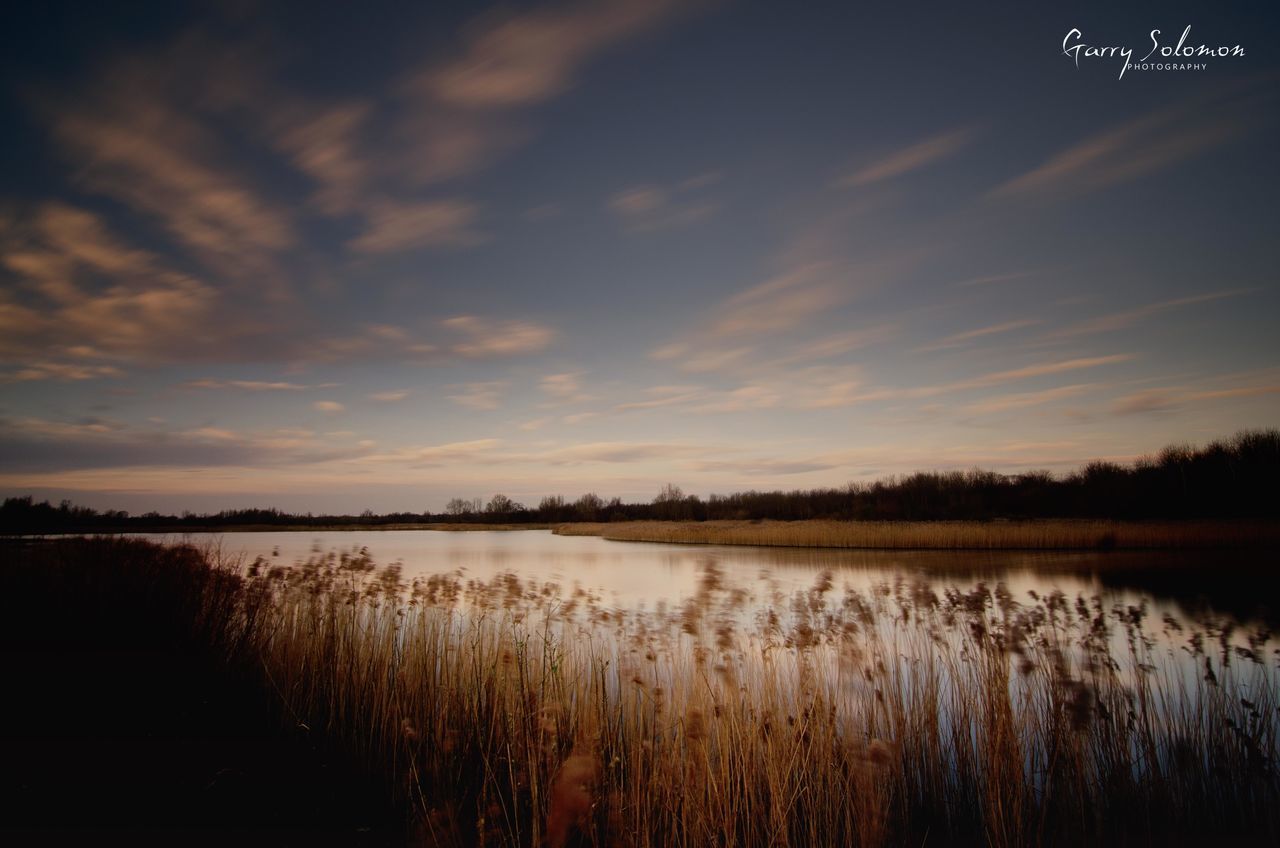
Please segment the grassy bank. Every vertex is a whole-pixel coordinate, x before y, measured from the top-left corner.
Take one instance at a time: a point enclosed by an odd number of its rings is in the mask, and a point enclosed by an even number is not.
[[[258,561],[237,572],[154,547],[132,544],[133,590],[143,585],[159,610],[176,608],[207,656],[247,657],[283,734],[298,734],[356,771],[402,818],[410,844],[521,846],[619,845],[1184,844],[1210,839],[1272,845],[1280,835],[1280,779],[1276,772],[1279,678],[1265,633],[1238,633],[1225,621],[1152,621],[1144,607],[1109,608],[1096,597],[1013,597],[1001,586],[942,592],[901,581],[865,593],[841,587],[826,573],[808,590],[770,597],[758,613],[744,606],[746,589],[709,564],[703,570],[696,596],[677,609],[641,613],[608,608],[589,592],[527,581],[511,573],[480,583],[455,572],[407,582],[396,566],[380,570],[362,553],[318,557],[293,568]],[[130,627],[103,597],[94,629]],[[24,597],[35,609],[58,607],[56,585]],[[1191,655],[1196,673],[1183,674],[1173,658]],[[157,582],[178,555],[184,568]],[[68,556],[101,556],[83,544]]]
[[[593,535],[612,540],[673,543],[836,548],[915,549],[1191,549],[1274,547],[1280,544],[1280,523],[1256,521],[1123,522],[1078,520],[889,522],[885,521],[808,521],[750,521],[574,523],[557,525],[553,531],[560,535]]]

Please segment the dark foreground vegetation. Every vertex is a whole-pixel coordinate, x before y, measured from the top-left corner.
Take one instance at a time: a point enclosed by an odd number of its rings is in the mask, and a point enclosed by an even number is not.
[[[17,846],[75,845],[216,846],[368,846],[400,843],[401,819],[384,790],[338,750],[283,716],[281,698],[266,688],[244,582],[189,547],[162,548],[129,540],[96,539],[48,543],[0,542],[0,580],[6,601],[0,620],[0,661],[5,669],[6,691],[0,704],[0,844]]]
[[[203,515],[130,515],[121,511],[100,512],[66,502],[57,507],[28,497],[7,499],[0,508],[0,533],[19,534],[137,530],[252,528],[386,527],[435,523],[504,525],[634,521],[778,520],[939,521],[1060,518],[1129,520],[1280,519],[1280,430],[1241,432],[1233,438],[1201,447],[1173,446],[1128,466],[1099,461],[1058,479],[1045,470],[1009,476],[990,471],[925,472],[839,488],[784,492],[748,492],[699,498],[669,484],[649,503],[628,503],[588,493],[571,502],[558,495],[544,497],[534,509],[498,493],[486,502],[454,498],[443,512],[335,515],[292,514],[275,509],[238,509]]]
[[[744,589],[708,562],[694,598],[674,611],[623,611],[603,607],[594,595],[502,575],[484,583],[447,573],[406,583],[396,565],[379,571],[363,551],[319,556],[289,568],[257,561],[240,570],[219,566],[189,548],[163,549],[129,539],[9,545],[3,577],[17,608],[3,626],[12,689],[6,704],[5,827],[155,827],[184,831],[169,844],[391,844],[515,846],[1275,844],[1280,837],[1278,656],[1270,634],[1211,617],[1155,620],[1145,606],[1109,607],[1097,597],[1013,596],[1001,585],[942,591],[904,581],[864,592],[837,585],[829,572],[793,597],[776,596],[757,614],[744,606]]]

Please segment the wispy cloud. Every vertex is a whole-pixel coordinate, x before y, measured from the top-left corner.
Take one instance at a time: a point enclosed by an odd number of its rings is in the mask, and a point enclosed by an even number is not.
[[[825,336],[814,341],[801,344],[790,353],[775,360],[779,366],[839,357],[851,352],[890,341],[902,331],[899,323],[886,323]]]
[[[814,263],[794,269],[748,289],[732,297],[724,303],[709,328],[711,334],[720,337],[739,337],[751,335],[775,333],[792,329],[818,313],[848,299],[851,292],[832,276],[833,267],[828,263]]]
[[[114,366],[85,364],[62,362],[33,362],[15,370],[7,372],[0,372],[0,383],[47,381],[71,382],[107,378],[118,378],[124,376],[124,372]]]
[[[590,4],[561,3],[518,13],[481,15],[464,28],[461,47],[451,57],[430,62],[409,74],[397,91],[396,133],[403,146],[387,158],[394,172],[425,186],[475,172],[533,136],[526,117],[531,108],[548,101],[570,88],[584,65],[603,51],[638,36],[703,5],[672,0],[609,0]]]
[[[181,430],[143,429],[95,421],[81,422],[28,418],[0,421],[0,464],[11,472],[34,471],[47,474],[65,470],[92,469],[122,469],[171,468],[263,467],[268,468],[297,467],[356,457],[367,451],[347,441],[320,438],[310,431],[286,429],[262,432],[242,431],[210,425]],[[128,485],[123,477],[118,479],[116,486]]]
[[[1033,277],[1038,274],[1034,270],[983,275],[970,278],[954,283],[954,287],[965,288],[993,285]]]
[[[439,102],[471,110],[498,110],[525,107],[546,101],[571,86],[576,69],[602,50],[652,27],[680,10],[683,4],[669,0],[611,0],[599,3],[555,6],[491,20],[473,28],[457,58],[425,71],[413,84]]]
[[[99,216],[64,204],[48,203],[39,206],[28,225],[0,225],[0,263],[18,277],[29,295],[25,304],[12,293],[0,293],[0,357],[47,360],[54,354],[73,354],[78,358],[158,359],[193,358],[205,354],[220,341],[211,330],[219,299],[215,288],[167,266],[154,254],[130,246],[113,234]]]
[[[650,409],[687,404],[704,396],[704,388],[697,386],[655,386],[644,389],[640,393],[645,396],[644,400],[627,401],[614,406],[613,411],[620,412]]]
[[[550,400],[551,404],[562,404],[581,403],[591,398],[583,391],[582,374],[578,372],[566,372],[546,375],[539,380],[539,388]]]
[[[946,336],[931,344],[916,348],[916,352],[932,352],[960,347],[974,340],[993,335],[1005,333],[1042,323],[1036,319],[1021,319],[982,327]]]
[[[350,461],[362,463],[390,463],[405,464],[411,467],[434,466],[455,463],[464,463],[488,458],[503,444],[499,439],[480,439],[435,445],[408,447],[391,452],[363,455]]]
[[[660,443],[620,442],[591,442],[560,448],[551,449],[536,454],[537,459],[553,465],[572,465],[584,463],[644,463],[705,455],[708,448],[704,445]]]
[[[1063,328],[1049,335],[1051,339],[1074,337],[1120,330],[1128,328],[1153,315],[1182,307],[1196,305],[1258,292],[1258,288],[1245,288],[1212,292],[1153,303],[1133,309],[1100,316]]]
[[[339,402],[327,400],[313,402],[312,407],[318,411],[331,414],[341,413],[345,410],[345,406]]]
[[[1001,185],[991,192],[992,197],[1003,198],[1052,194],[1081,194],[1104,189],[1162,171],[1226,144],[1245,134],[1254,118],[1251,113],[1261,106],[1257,97],[1246,95],[1214,99],[1201,97],[1152,112],[1113,128],[1088,137],[1052,157],[1040,166]]]
[[[973,128],[960,128],[947,131],[903,148],[840,179],[836,185],[843,187],[859,187],[905,175],[925,168],[953,156],[973,141],[977,134]]]
[[[1073,384],[1040,391],[1000,395],[986,398],[978,402],[966,405],[962,408],[965,412],[973,414],[983,414],[1002,413],[1012,410],[1044,405],[1068,398],[1077,397],[1097,388],[1095,384]]]
[[[460,247],[473,246],[484,241],[485,237],[474,228],[477,216],[477,206],[471,202],[460,200],[392,201],[388,199],[378,199],[366,208],[367,225],[359,235],[347,243],[354,250],[364,253],[384,253],[426,246],[441,246]]]
[[[478,411],[485,411],[496,410],[502,406],[503,395],[510,385],[504,381],[491,381],[487,382],[474,382],[461,385],[457,393],[447,396],[451,401],[466,408]]]
[[[494,320],[472,315],[463,315],[441,321],[443,327],[461,336],[462,340],[453,343],[450,348],[452,352],[463,357],[476,358],[517,355],[543,350],[551,344],[555,337],[555,332],[550,328],[532,321],[520,320]]]
[[[950,382],[918,386],[866,388],[849,394],[843,399],[848,403],[859,403],[888,400],[931,398],[953,393],[993,387],[1040,377],[1104,367],[1133,360],[1132,354],[1114,354],[1094,357],[1081,357],[1043,362],[1018,368],[992,372],[974,377],[962,378]]]
[[[1165,413],[1173,413],[1194,405],[1210,403],[1217,408],[1227,401],[1273,396],[1280,393],[1280,376],[1273,368],[1259,372],[1222,375],[1185,385],[1176,385],[1147,389],[1117,398],[1111,403],[1109,410],[1112,414],[1122,416]]]
[[[302,391],[318,388],[329,388],[335,385],[331,383],[312,385],[301,384],[283,381],[225,380],[204,378],[188,381],[182,384],[184,388],[203,389],[237,389],[254,392],[283,391],[287,392]]]
[[[639,233],[678,228],[695,224],[713,216],[719,211],[719,204],[705,196],[702,190],[718,182],[721,178],[719,172],[711,172],[686,179],[670,186],[639,185],[621,190],[608,199],[607,207],[621,220],[627,232]]]
[[[257,285],[284,297],[288,290],[275,265],[274,255],[296,243],[296,229],[292,214],[255,189],[251,180],[235,167],[220,140],[191,107],[191,92],[206,89],[199,75],[218,68],[199,68],[199,60],[183,51],[214,58],[211,48],[186,40],[155,60],[136,59],[117,62],[101,70],[92,83],[77,93],[43,105],[52,132],[83,188],[109,196],[155,221],[210,268],[234,275],[254,274]]]

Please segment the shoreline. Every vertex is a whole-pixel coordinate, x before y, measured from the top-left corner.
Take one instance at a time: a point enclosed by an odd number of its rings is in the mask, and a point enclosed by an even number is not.
[[[187,534],[428,531],[441,532],[510,532],[546,529],[559,536],[596,536],[609,541],[677,544],[863,550],[977,550],[1098,551],[1121,550],[1240,550],[1280,546],[1280,522],[1254,519],[1120,521],[1087,519],[967,520],[943,521],[743,520],[538,523],[411,523],[376,525],[350,524],[314,525],[202,525],[178,527],[104,528],[0,535],[0,543],[81,536],[116,536],[143,534],[180,537]]]

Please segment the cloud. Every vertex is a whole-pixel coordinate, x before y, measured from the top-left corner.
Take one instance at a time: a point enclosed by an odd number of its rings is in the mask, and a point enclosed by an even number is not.
[[[485,237],[473,228],[478,208],[472,203],[459,199],[404,202],[379,199],[366,208],[367,224],[361,234],[347,243],[356,252],[369,253],[387,253],[421,247],[460,247],[473,246],[484,241]]]
[[[481,439],[459,442],[453,442],[436,445],[409,447],[392,452],[362,456],[355,460],[361,463],[384,463],[407,464],[415,467],[444,465],[450,463],[463,463],[490,457],[494,451],[502,445],[501,439]]]
[[[1134,309],[1101,316],[1063,328],[1051,334],[1049,339],[1068,338],[1125,329],[1153,315],[1169,310],[1254,293],[1260,289],[1248,288],[1212,292],[1150,304]]]
[[[572,373],[562,373],[544,376],[540,382],[540,388],[546,393],[559,398],[566,398],[571,397],[579,393],[581,388],[580,374]]]
[[[678,228],[693,225],[713,216],[719,211],[719,204],[704,197],[691,196],[721,180],[720,172],[711,172],[686,179],[669,187],[646,185],[633,186],[618,192],[608,199],[607,206],[623,223],[628,232],[637,233]]]
[[[345,405],[335,401],[324,400],[313,402],[312,407],[318,411],[333,414],[340,413],[345,411]]]
[[[967,279],[954,283],[954,287],[965,288],[983,286],[1029,278],[1036,276],[1037,272],[1033,271],[1021,271],[996,274],[990,274]]]
[[[1086,138],[1052,157],[1038,167],[999,186],[991,192],[991,197],[1002,198],[1051,195],[1077,195],[1101,190],[1162,171],[1226,144],[1245,134],[1254,118],[1250,113],[1266,106],[1267,95],[1254,97],[1247,95],[1219,98],[1201,97],[1151,112],[1113,128]]]
[[[1110,410],[1113,414],[1123,416],[1169,412],[1180,406],[1180,400],[1172,394],[1158,390],[1148,390],[1120,398],[1112,403]]]
[[[105,378],[118,378],[124,376],[124,372],[114,366],[58,362],[33,362],[13,371],[0,373],[0,383],[43,381],[47,380],[60,382],[81,381]]]
[[[690,463],[691,470],[701,472],[722,473],[726,472],[740,475],[753,476],[788,475],[801,474],[831,470],[840,467],[838,464],[816,460],[741,459],[743,460],[709,460]]]
[[[1066,398],[1079,396],[1097,387],[1093,384],[1076,384],[1057,387],[1041,391],[1011,394],[989,397],[963,407],[964,412],[975,414],[988,414],[1004,412],[1047,404]]]
[[[898,177],[922,169],[954,155],[973,141],[977,134],[972,128],[959,128],[942,133],[902,149],[839,180],[837,185],[843,187],[858,187]]]
[[[709,329],[712,335],[719,337],[733,337],[781,332],[795,328],[813,316],[847,299],[850,294],[833,276],[831,263],[817,262],[796,268],[737,294],[724,303]]]
[[[698,386],[655,386],[645,389],[642,393],[650,397],[645,400],[624,402],[613,407],[614,412],[622,412],[647,409],[686,404],[704,396],[704,390]]]
[[[1222,375],[1203,381],[1201,385],[1163,387],[1145,390],[1118,398],[1112,403],[1109,410],[1112,414],[1122,416],[1173,412],[1195,404],[1210,402],[1216,407],[1229,400],[1264,397],[1280,393],[1280,381],[1272,369],[1241,375]]]
[[[1132,354],[1115,354],[1096,357],[1083,357],[1043,363],[992,373],[968,380],[964,380],[942,387],[949,391],[963,389],[985,387],[1036,377],[1104,366],[1128,361],[1132,359]]]
[[[104,68],[79,94],[42,104],[54,137],[82,188],[108,196],[155,221],[209,267],[234,275],[254,275],[257,286],[272,286],[278,296],[286,293],[273,257],[296,243],[295,225],[290,212],[257,192],[248,176],[239,174],[217,134],[201,121],[190,95],[208,88],[202,75],[216,73],[226,61],[217,61],[212,47],[185,40],[155,59],[118,61]],[[201,66],[202,57],[216,62],[214,67]]]
[[[892,339],[900,333],[901,327],[893,322],[830,335],[800,345],[784,357],[774,360],[776,364],[783,365],[834,358],[861,349],[883,343]]]
[[[513,320],[499,321],[472,315],[463,315],[444,320],[442,326],[462,336],[462,340],[451,345],[449,349],[457,355],[470,358],[519,355],[544,350],[555,339],[555,332],[549,328],[531,321]]]
[[[667,195],[661,188],[642,186],[628,189],[615,194],[609,201],[609,206],[613,211],[626,216],[641,216],[655,211],[662,208],[667,202]]]
[[[461,386],[462,391],[448,396],[451,401],[466,408],[479,411],[488,411],[500,408],[502,404],[502,396],[510,383],[499,381],[479,382],[468,383]]]
[[[581,372],[568,372],[564,373],[545,375],[539,382],[539,389],[550,398],[549,403],[558,404],[580,403],[590,399],[583,391]]]
[[[374,163],[368,160],[362,133],[373,111],[372,103],[356,101],[325,107],[314,107],[296,102],[280,110],[281,101],[288,102],[287,96],[273,91],[276,108],[266,116],[271,128],[271,140],[275,147],[288,156],[296,168],[313,179],[318,186],[313,199],[317,208],[326,215],[343,215],[357,210],[362,204],[368,185],[374,176]]]
[[[166,266],[153,253],[128,246],[111,232],[99,216],[61,203],[44,203],[35,209],[30,222],[23,225],[0,225],[0,263],[18,277],[28,303],[17,300],[18,291],[0,293],[0,358],[48,361],[52,355],[69,355],[80,359],[111,358],[149,361],[194,358],[220,345],[214,318],[220,297],[212,286]]]
[[[706,446],[659,443],[609,442],[592,442],[546,451],[532,456],[554,465],[573,465],[585,463],[605,463],[616,464],[659,461],[704,455],[708,452]]]
[[[265,467],[275,468],[315,464],[358,456],[365,451],[351,444],[337,444],[314,437],[309,431],[239,432],[210,425],[177,432],[154,429],[136,429],[122,425],[106,425],[100,422],[74,423],[46,419],[28,418],[15,420],[0,420],[0,464],[9,472],[38,472],[42,474],[79,469]]]
[[[458,51],[443,60],[433,60],[409,74],[396,90],[396,101],[392,116],[394,149],[385,157],[389,169],[398,178],[425,185],[458,178],[481,169],[533,136],[526,113],[569,89],[583,66],[599,53],[705,5],[701,0],[689,4],[672,0],[608,0],[596,3],[563,3],[516,13],[486,13],[465,26]]]
[[[655,386],[644,390],[645,399],[623,402],[612,407],[615,414],[676,406],[696,414],[722,414],[775,408],[803,410],[827,409],[851,405],[860,401],[863,376],[860,369],[851,365],[810,365],[805,367],[789,369],[772,369],[758,375],[754,379],[731,388],[713,389],[700,386]]]
[[[495,19],[474,27],[456,59],[427,70],[415,80],[415,86],[435,101],[470,111],[487,111],[527,107],[547,100],[568,88],[578,67],[601,50],[650,28],[679,11],[684,4],[670,0],[608,0],[604,2],[563,5]]]
[[[532,419],[519,423],[518,428],[524,431],[534,431],[540,429],[550,423],[552,419],[548,417]]]
[[[732,348],[706,348],[696,350],[684,355],[678,367],[683,371],[694,374],[721,371],[734,366],[742,364],[753,351],[752,347],[743,346]],[[659,359],[670,358],[661,350],[654,352],[654,358]]]
[[[396,360],[418,364],[447,362],[454,359],[484,359],[523,355],[545,349],[555,338],[555,331],[534,321],[515,319],[505,320],[467,314],[435,322],[432,329],[419,329],[379,323],[363,325],[354,332],[321,335],[317,327],[314,336],[296,338],[280,355],[289,357],[296,365],[358,360],[375,361]]]
[[[386,403],[394,403],[402,401],[406,399],[410,396],[410,392],[406,390],[394,390],[388,391],[372,393],[368,395],[369,399],[379,402]]]
[[[301,391],[317,388],[332,387],[333,383],[314,386],[281,381],[222,380],[207,378],[188,381],[182,384],[184,388],[203,389],[239,389],[253,392],[284,391],[288,392]]]
[[[1008,332],[1039,324],[1040,320],[1032,319],[1022,319],[983,327],[954,334],[945,337],[927,346],[916,348],[916,352],[931,352],[959,347],[975,339]]]
[[[1093,357],[1081,357],[1064,360],[1044,362],[1018,368],[995,372],[939,384],[904,387],[884,387],[861,389],[851,388],[840,396],[841,405],[885,400],[918,399],[935,397],[947,394],[1000,385],[1038,377],[1096,368],[1129,361],[1133,358],[1129,353]]]

